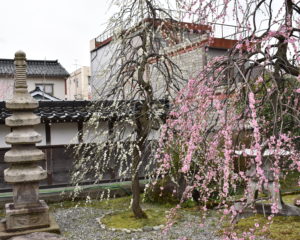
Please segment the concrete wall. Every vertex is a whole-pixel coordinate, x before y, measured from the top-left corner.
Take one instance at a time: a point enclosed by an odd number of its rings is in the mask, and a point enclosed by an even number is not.
[[[92,98],[94,99],[98,99],[99,95],[99,91],[103,90],[103,88],[110,77],[112,73],[113,69],[110,69],[108,66],[111,61],[114,50],[116,47],[115,43],[112,43],[112,42],[92,52],[91,53],[91,86]]]
[[[183,50],[192,45],[193,43],[200,42],[206,39],[206,35],[202,35],[191,33],[188,37],[189,39],[182,43],[170,46],[170,44],[163,39],[161,44],[166,46],[162,49],[159,50],[163,52],[161,53],[166,53],[182,71],[184,79],[188,79],[191,77],[196,75],[203,67],[203,60],[205,52],[203,47],[194,47],[187,51]],[[114,53],[114,49],[118,46],[113,42],[111,42],[106,45],[99,48],[91,52],[91,76],[93,97],[97,99],[97,92],[102,92],[104,85],[109,81],[113,80],[109,78],[111,73],[112,75],[114,70],[108,67],[111,62],[112,54]],[[155,93],[156,98],[165,98],[166,86],[165,80],[162,73],[155,69],[155,64],[149,64],[147,72],[145,76],[150,81]],[[183,81],[180,84],[182,88],[187,82]]]
[[[177,65],[181,69],[183,80],[177,79],[176,83],[182,88],[186,85],[188,79],[194,77],[202,70],[204,65],[203,60],[205,53],[204,47],[197,47],[186,50],[184,48],[184,44],[179,44],[174,46],[165,48],[164,51],[165,54],[169,54],[171,59],[175,65]],[[150,65],[150,80],[152,84],[154,91],[155,97],[158,99],[163,99],[166,92],[167,91],[166,86],[166,80],[163,75]],[[170,92],[173,97],[178,93],[174,92]]]
[[[228,50],[227,49],[223,49],[209,48],[207,55],[208,60],[218,56],[223,56],[227,54],[228,52]]]

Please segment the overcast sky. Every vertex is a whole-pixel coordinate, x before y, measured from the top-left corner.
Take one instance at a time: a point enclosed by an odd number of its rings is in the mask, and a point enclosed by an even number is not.
[[[27,59],[42,60],[57,60],[70,72],[74,71],[76,66],[90,66],[90,61],[89,44],[90,40],[96,37],[104,30],[106,21],[107,21],[112,11],[108,12],[109,0],[5,0],[1,1],[0,28],[0,58],[13,58],[16,51],[21,50],[26,51]]]

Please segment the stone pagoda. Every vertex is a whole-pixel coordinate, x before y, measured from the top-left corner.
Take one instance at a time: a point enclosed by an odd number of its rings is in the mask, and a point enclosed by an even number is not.
[[[44,154],[41,150],[37,149],[35,145],[42,140],[41,135],[34,130],[34,126],[40,123],[40,117],[32,112],[38,107],[38,102],[32,98],[27,89],[26,76],[26,54],[20,51],[15,54],[15,84],[14,88],[13,99],[5,103],[7,108],[12,112],[12,116],[5,119],[5,124],[13,130],[5,138],[6,143],[12,146],[10,150],[5,154],[4,158],[5,162],[9,163],[10,167],[4,171],[4,177],[6,182],[12,184],[13,192],[13,203],[9,203],[5,205],[6,219],[5,231],[10,232],[18,230],[45,228],[49,227],[50,223],[48,208],[45,202],[39,199],[39,181],[45,179],[47,175],[46,171],[36,163],[44,158]]]

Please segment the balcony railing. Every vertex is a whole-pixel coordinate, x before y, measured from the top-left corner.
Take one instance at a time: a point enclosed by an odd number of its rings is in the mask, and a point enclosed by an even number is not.
[[[213,37],[227,39],[236,40],[241,37],[243,38],[247,36],[248,32],[246,28],[240,27],[233,25],[218,23],[213,23],[209,22],[202,25],[211,27],[211,36]],[[197,23],[198,18],[197,14],[193,13],[186,12],[173,10],[168,10],[166,9],[157,13],[157,19],[172,19],[179,22],[183,22],[198,25],[202,24]],[[97,37],[95,38],[95,42],[99,43],[103,42],[113,36],[116,31],[116,28],[110,28],[105,31]],[[143,13],[142,17],[138,16],[132,21],[131,25],[127,26],[127,28],[133,27],[137,23],[147,18]]]

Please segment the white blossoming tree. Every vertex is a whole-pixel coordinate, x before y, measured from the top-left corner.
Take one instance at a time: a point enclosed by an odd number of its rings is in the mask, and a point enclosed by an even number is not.
[[[110,20],[108,29],[112,29],[113,36],[110,45],[111,57],[105,66],[98,66],[103,70],[98,73],[104,80],[95,89],[96,100],[92,108],[94,113],[89,122],[90,129],[96,130],[102,120],[108,122],[109,130],[105,132],[100,131],[93,135],[98,138],[93,145],[79,144],[76,154],[81,155],[76,164],[73,179],[76,183],[88,178],[98,181],[109,171],[113,172],[114,177],[123,178],[130,176],[132,183],[132,208],[135,218],[142,218],[146,217],[140,206],[140,193],[139,180],[140,172],[150,168],[155,141],[151,141],[152,136],[159,127],[164,117],[168,102],[180,88],[184,82],[180,69],[176,63],[172,60],[172,56],[163,49],[167,45],[173,45],[183,40],[182,35],[184,28],[173,20],[170,13],[161,7],[167,2],[160,3],[156,0],[127,0],[122,2],[114,1],[118,6],[119,10]],[[99,140],[99,135],[104,136],[104,140]]]

